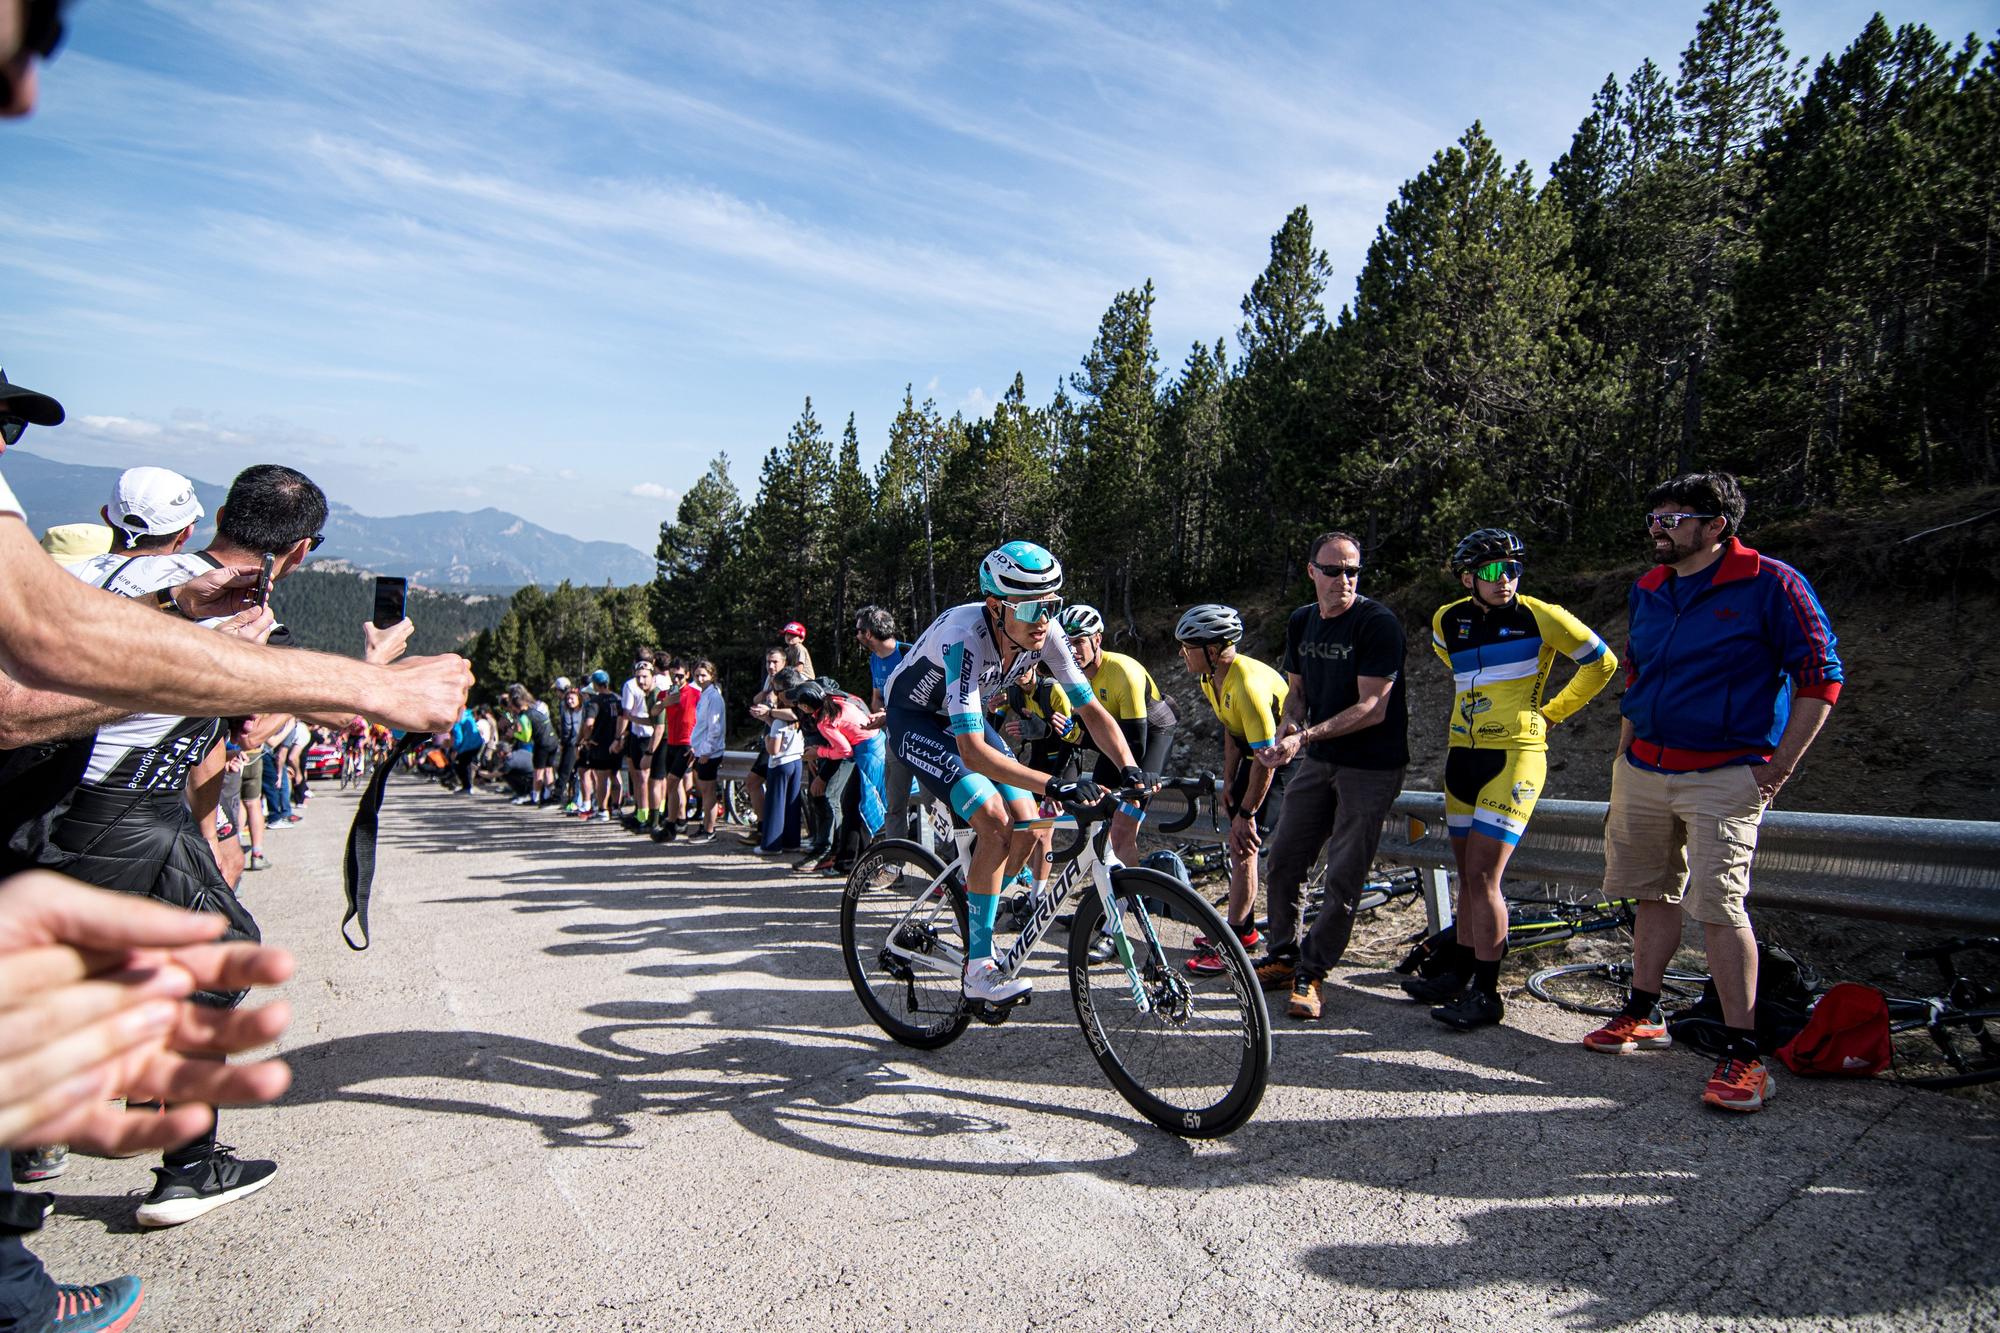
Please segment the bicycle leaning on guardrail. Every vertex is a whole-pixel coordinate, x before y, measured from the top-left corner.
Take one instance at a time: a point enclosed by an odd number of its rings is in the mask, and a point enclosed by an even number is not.
[[[1248,1122],[1262,1099],[1273,1049],[1269,1018],[1246,951],[1213,908],[1186,884],[1167,874],[1106,859],[1110,822],[1120,799],[1144,799],[1139,793],[1113,793],[1091,806],[1064,805],[1077,824],[1076,839],[1051,857],[1051,874],[1033,897],[1019,938],[997,960],[1002,975],[1012,978],[1055,924],[1058,911],[1074,894],[1081,894],[1068,934],[1067,969],[1075,1015],[1102,1070],[1117,1091],[1152,1122],[1186,1137],[1221,1137]],[[841,907],[841,943],[850,981],[871,1019],[895,1040],[920,1049],[939,1048],[959,1038],[973,1016],[997,1025],[1009,1009],[969,1005],[962,995],[967,915],[965,880],[975,833],[954,825],[955,859],[948,865],[916,842],[893,839],[871,845],[847,880]],[[1185,965],[1199,950],[1214,942],[1225,965],[1216,973],[1192,974]],[[1112,948],[1093,947],[1103,935]]]

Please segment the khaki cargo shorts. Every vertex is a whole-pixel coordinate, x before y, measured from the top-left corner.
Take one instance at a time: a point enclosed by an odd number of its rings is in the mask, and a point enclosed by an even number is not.
[[[1679,903],[1688,917],[1705,924],[1749,926],[1745,902],[1764,803],[1751,766],[1738,764],[1700,772],[1662,773],[1634,766],[1623,755],[1616,757],[1605,830],[1605,895]]]

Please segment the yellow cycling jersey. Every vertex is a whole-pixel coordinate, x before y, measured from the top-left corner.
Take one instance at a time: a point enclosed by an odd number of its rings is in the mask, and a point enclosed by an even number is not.
[[[1218,683],[1213,676],[1201,677],[1201,688],[1219,721],[1236,741],[1254,750],[1266,747],[1275,739],[1289,685],[1284,676],[1270,666],[1238,652]]]
[[[1596,634],[1565,609],[1528,596],[1519,596],[1502,608],[1483,607],[1468,597],[1439,608],[1433,623],[1433,648],[1454,674],[1456,692],[1450,724],[1450,747],[1546,750],[1548,728],[1575,713],[1608,683],[1617,670],[1617,659]],[[1557,652],[1575,661],[1578,669],[1564,688],[1544,705],[1542,699]]]
[[[1143,665],[1128,655],[1106,651],[1100,653],[1100,661],[1090,683],[1099,700],[1117,721],[1145,721],[1161,698],[1158,686]]]

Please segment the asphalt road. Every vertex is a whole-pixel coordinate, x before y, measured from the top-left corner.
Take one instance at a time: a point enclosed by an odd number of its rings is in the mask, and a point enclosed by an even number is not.
[[[245,897],[270,939],[297,952],[296,1019],[282,1044],[297,1081],[279,1106],[224,1115],[223,1140],[281,1165],[269,1188],[183,1228],[144,1234],[130,1220],[150,1163],[72,1159],[56,1217],[32,1243],[61,1281],[142,1273],[150,1291],[140,1330],[634,1329],[759,1326],[867,1329],[1443,1327],[1516,1328],[2000,1328],[2000,1122],[1984,1103],[1877,1083],[1783,1081],[1765,1114],[1728,1117],[1697,1102],[1707,1063],[1683,1051],[1604,1059],[1574,1044],[1591,1022],[1519,998],[1503,1030],[1445,1032],[1376,970],[1342,974],[1322,1024],[1278,1023],[1274,1079],[1256,1120],[1224,1142],[1189,1144],[1140,1121],[1099,1075],[1053,970],[1018,1019],[929,1054],[898,1048],[865,1022],[837,957],[837,884],[790,876],[722,840],[707,850],[672,846],[400,780],[385,812],[372,950],[353,954],[339,941],[339,852],[354,798],[323,786],[304,824],[267,838],[276,867],[248,878]]]

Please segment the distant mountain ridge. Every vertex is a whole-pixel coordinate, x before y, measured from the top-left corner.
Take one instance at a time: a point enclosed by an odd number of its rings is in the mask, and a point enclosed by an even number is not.
[[[330,512],[318,558],[342,560],[375,573],[400,575],[427,586],[511,589],[528,583],[629,584],[650,582],[655,574],[654,560],[636,549],[619,542],[581,540],[540,527],[512,513],[489,507],[474,512],[440,511],[389,517],[366,516],[329,497]],[[0,466],[37,531],[62,522],[96,521],[122,469],[57,461],[10,449]],[[204,544],[213,533],[213,516],[228,487],[191,478],[207,516],[196,532],[196,544]]]

